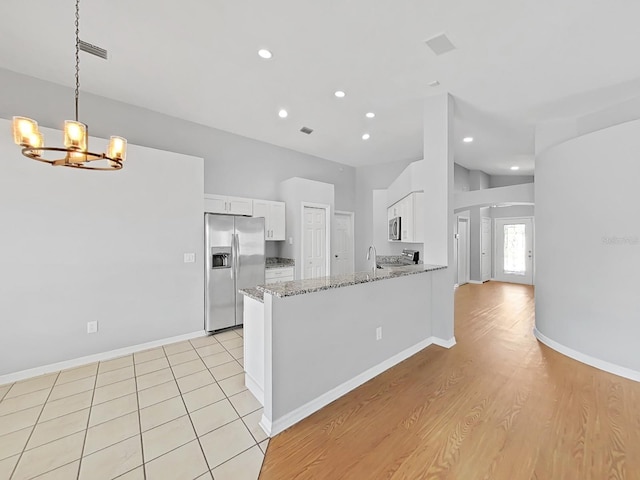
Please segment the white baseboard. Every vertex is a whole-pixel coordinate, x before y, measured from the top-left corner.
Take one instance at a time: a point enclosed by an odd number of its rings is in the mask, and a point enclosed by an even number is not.
[[[436,339],[434,337],[430,337],[404,350],[384,361],[370,368],[364,372],[332,389],[298,408],[271,422],[264,415],[260,424],[267,434],[271,436],[276,435],[298,422],[319,410],[330,403],[378,375],[434,343]],[[438,342],[450,343],[451,340],[445,341],[437,338]],[[452,343],[455,344],[455,338]]]
[[[248,389],[259,402],[264,406],[264,391],[254,379],[245,371],[245,385]]]
[[[467,283],[474,284],[482,284],[485,282],[473,280],[469,280],[469,282]]]
[[[263,430],[269,437],[272,437],[271,430],[272,432],[272,426],[271,422],[267,419],[265,415],[263,414],[259,423],[259,425]]]
[[[453,347],[456,343],[455,337],[451,337],[450,339],[446,340],[436,337],[430,337],[432,344],[440,346],[448,349]]]
[[[624,367],[596,358],[572,349],[561,344],[547,337],[534,327],[533,334],[542,343],[564,355],[580,362],[615,375],[640,382],[640,372]]]
[[[7,374],[0,376],[0,385],[62,370],[76,367],[100,361],[104,361],[133,353],[168,344],[188,340],[207,335],[206,331],[199,331],[162,339],[99,353],[42,366]]]

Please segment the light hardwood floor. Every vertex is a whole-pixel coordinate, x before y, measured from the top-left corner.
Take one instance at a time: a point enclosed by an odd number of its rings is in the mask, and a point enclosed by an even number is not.
[[[534,322],[533,287],[489,281],[483,285],[465,285],[456,291],[456,346],[449,350],[431,346],[372,380],[271,440],[262,469],[260,480],[309,479],[349,479],[568,480],[640,479],[640,384],[595,369],[565,357],[537,342],[532,333]]]

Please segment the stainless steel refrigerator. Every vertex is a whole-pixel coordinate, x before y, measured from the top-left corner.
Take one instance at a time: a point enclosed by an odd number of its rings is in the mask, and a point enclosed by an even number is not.
[[[206,253],[205,292],[205,330],[209,332],[243,324],[243,295],[238,293],[239,289],[253,287],[265,283],[265,251],[264,218],[260,218],[211,214],[205,214],[205,249]]]

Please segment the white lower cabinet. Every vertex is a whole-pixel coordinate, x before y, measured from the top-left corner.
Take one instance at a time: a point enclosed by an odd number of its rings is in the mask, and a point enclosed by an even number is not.
[[[271,284],[285,282],[294,280],[294,267],[292,266],[290,267],[285,267],[269,268],[265,270],[265,284]]]
[[[278,241],[285,240],[285,203],[281,202],[264,200],[253,200],[253,217],[265,217],[265,240],[270,241]]]

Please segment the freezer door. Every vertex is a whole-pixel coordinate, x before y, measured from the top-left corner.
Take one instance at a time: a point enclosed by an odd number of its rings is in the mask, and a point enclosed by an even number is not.
[[[235,283],[232,253],[232,249],[234,234],[234,220],[232,216],[205,214],[205,221],[205,330],[209,332],[235,325]],[[220,261],[220,255],[225,255],[229,261],[224,262]]]
[[[240,289],[253,287],[265,284],[265,247],[264,218],[244,217],[236,217],[236,249],[237,255],[236,260],[237,268],[236,291]],[[236,299],[236,325],[243,325],[243,305],[244,295],[237,294]]]

